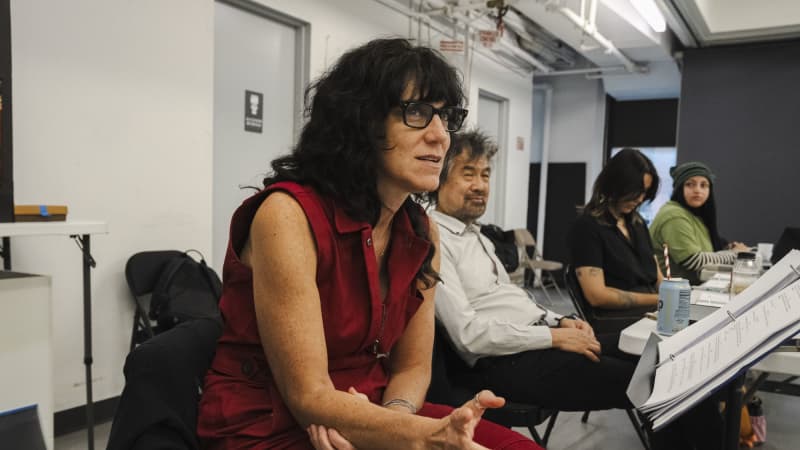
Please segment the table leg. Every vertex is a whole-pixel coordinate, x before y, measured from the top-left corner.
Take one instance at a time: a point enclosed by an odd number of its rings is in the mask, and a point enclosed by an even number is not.
[[[91,269],[95,264],[90,252],[90,235],[84,233],[79,240],[81,245],[83,266],[83,301],[84,323],[84,360],[86,375],[86,419],[88,446],[88,450],[94,450],[94,417],[92,393],[92,385],[91,366],[93,362],[92,353],[91,298],[91,292],[90,273]]]

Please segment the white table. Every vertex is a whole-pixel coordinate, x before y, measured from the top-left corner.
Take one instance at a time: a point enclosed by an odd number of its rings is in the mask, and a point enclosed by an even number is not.
[[[67,236],[75,240],[82,253],[83,281],[84,337],[84,363],[86,370],[86,412],[88,443],[88,450],[94,450],[94,436],[93,429],[94,423],[91,368],[92,363],[91,310],[91,293],[90,270],[97,265],[90,252],[90,235],[95,234],[108,234],[108,228],[106,222],[96,221],[53,221],[49,222],[26,222],[0,223],[0,236],[3,242],[2,255],[5,270],[11,270],[10,238],[24,236],[28,237],[33,236],[60,235]]]
[[[656,332],[656,321],[648,318],[644,318],[622,330],[618,345],[620,350],[630,354],[639,355],[643,352],[646,342],[652,332]],[[773,373],[778,373],[796,376],[800,376],[800,352],[772,352],[751,368],[758,370]],[[693,311],[696,306],[692,306]]]

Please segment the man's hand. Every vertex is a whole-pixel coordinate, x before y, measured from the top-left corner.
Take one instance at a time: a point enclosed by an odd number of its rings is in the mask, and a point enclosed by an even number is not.
[[[593,329],[588,323],[580,319],[573,319],[564,317],[559,322],[559,328],[574,328],[583,331],[593,338],[595,335]]]
[[[599,356],[601,352],[601,348],[600,344],[594,336],[581,329],[569,327],[563,327],[561,328],[551,328],[552,342],[553,347],[562,350],[581,354],[593,361],[599,362]]]

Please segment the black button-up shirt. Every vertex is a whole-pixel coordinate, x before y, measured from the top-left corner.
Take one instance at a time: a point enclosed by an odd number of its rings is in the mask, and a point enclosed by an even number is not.
[[[650,235],[646,225],[639,215],[635,212],[626,217],[626,226],[630,237],[629,241],[616,226],[616,219],[609,215],[602,221],[585,213],[579,216],[569,231],[567,245],[570,251],[571,263],[574,268],[586,266],[598,267],[603,270],[606,286],[632,292],[657,292],[656,287],[658,273],[652,250]],[[639,220],[632,220],[635,214]]]

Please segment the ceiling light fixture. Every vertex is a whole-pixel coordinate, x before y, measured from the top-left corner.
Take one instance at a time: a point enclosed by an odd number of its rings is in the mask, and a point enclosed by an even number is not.
[[[655,32],[664,32],[666,29],[666,23],[663,15],[656,4],[654,0],[630,0],[631,4]]]

